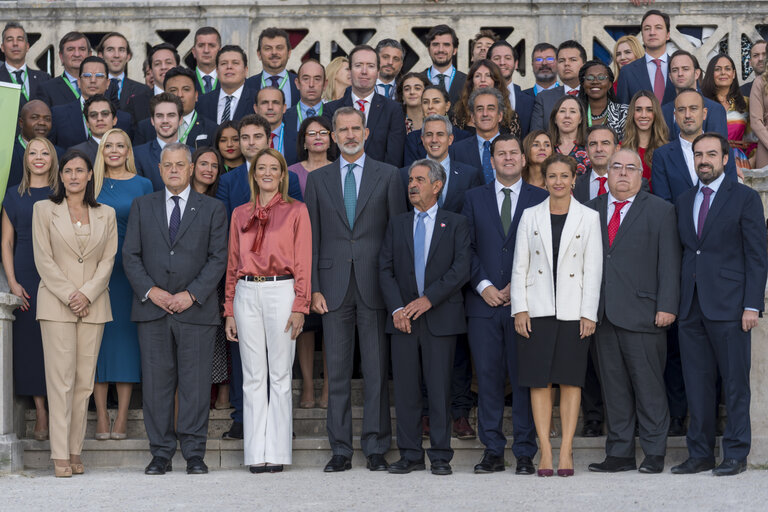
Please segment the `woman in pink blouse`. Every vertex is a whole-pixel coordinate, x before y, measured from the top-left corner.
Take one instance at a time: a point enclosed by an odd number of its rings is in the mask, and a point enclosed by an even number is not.
[[[296,337],[302,332],[305,314],[309,314],[311,273],[311,226],[306,206],[288,197],[289,179],[285,160],[277,150],[266,148],[258,152],[249,172],[251,201],[234,209],[231,220],[225,295],[225,329],[228,340],[240,342],[243,376],[244,416],[244,445],[245,463],[252,473],[279,472],[292,461],[292,405],[291,376]],[[269,401],[267,395],[268,385],[270,389]]]

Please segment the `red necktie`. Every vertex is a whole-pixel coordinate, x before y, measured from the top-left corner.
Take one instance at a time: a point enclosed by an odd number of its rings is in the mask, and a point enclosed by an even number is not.
[[[605,186],[607,179],[607,177],[598,177],[597,180],[599,181],[599,185],[598,196],[602,195],[607,193]]]
[[[571,96],[578,96],[579,90],[577,89],[571,89],[567,94]]]
[[[357,104],[360,112],[365,113],[365,106],[368,102],[367,100],[361,99],[356,101]]]
[[[665,82],[661,68],[662,62],[660,59],[654,59],[652,60],[656,65],[656,71],[654,80],[653,91],[660,104],[664,101],[663,100],[665,89]]]
[[[270,148],[274,149],[274,140],[277,136],[277,134],[273,133],[271,133],[270,136]]]
[[[620,221],[621,211],[624,206],[630,202],[628,201],[621,201],[623,202],[614,201],[613,203],[615,208],[612,216],[608,224],[608,230],[609,246],[612,246],[614,240],[620,226]]]

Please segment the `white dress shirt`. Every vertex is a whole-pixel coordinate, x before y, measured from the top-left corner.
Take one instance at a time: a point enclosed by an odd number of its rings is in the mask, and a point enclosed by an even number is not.
[[[365,153],[363,153],[360,158],[353,162],[349,162],[342,157],[340,160],[340,167],[342,191],[342,198],[344,193],[344,185],[347,172],[347,165],[354,162],[356,165],[353,171],[355,178],[356,192],[356,196],[359,196],[359,192],[365,160]]]
[[[371,109],[372,101],[375,94],[375,90],[369,94],[367,97],[362,98],[358,97],[355,93],[351,91],[352,105],[356,110],[360,110],[359,106],[357,103],[358,100],[364,100],[368,103],[365,103],[365,109],[364,114],[366,122],[366,127],[369,113]]]
[[[23,64],[20,68],[16,68],[12,66],[7,62],[5,62],[5,66],[10,76],[14,79],[17,77],[13,74],[16,71],[25,71],[24,75],[24,82],[23,86],[28,95],[30,94],[29,81],[29,75],[26,64]]]
[[[646,53],[645,55],[645,59],[651,87],[653,87],[655,82],[656,70],[657,68],[655,63],[653,62],[654,58]],[[667,82],[668,72],[668,55],[665,53],[658,58],[661,60],[661,66],[662,74],[664,79],[665,87]]]
[[[178,194],[179,200],[180,214],[180,219],[183,218],[185,207],[189,197],[191,189],[189,184],[182,192]],[[165,197],[167,220],[168,225],[170,226],[170,220],[172,212],[175,206],[175,203],[172,199],[173,195],[166,187],[165,192]]]
[[[244,84],[231,94],[228,96],[232,96],[232,100],[230,106],[230,119],[234,119],[234,114],[244,89]],[[220,89],[219,99],[217,106],[217,123],[221,125],[223,121],[222,119],[227,93],[222,89]]]
[[[519,197],[522,187],[523,181],[520,177],[512,186],[506,187],[497,180],[494,180],[495,193],[499,215],[501,215],[501,209],[505,195],[502,189],[507,188],[511,190],[510,196],[511,206],[511,214],[513,219],[514,217]],[[477,286],[476,289],[479,294],[487,287],[492,285],[491,281],[486,279],[481,281]]]
[[[601,176],[594,171],[594,168],[590,175],[590,200],[595,198],[598,196],[599,190],[600,182],[598,178],[603,177],[608,177],[606,176]],[[608,189],[607,182],[606,180],[605,188],[606,192]]]
[[[443,84],[446,91],[449,91],[456,73],[456,69],[452,64],[446,71],[441,73],[446,76],[445,77]],[[438,76],[441,72],[435,68],[434,64],[428,71],[428,76],[433,85],[441,85]]]
[[[510,82],[507,86],[509,100],[512,110],[515,110],[516,105],[516,101],[514,87],[514,82]]]
[[[153,88],[153,93],[155,96],[164,92],[163,89],[162,89],[155,84]]]
[[[568,94],[570,91],[574,90],[579,91],[580,89],[580,85],[574,88],[571,87],[566,84],[563,84],[564,90],[564,94]]]
[[[679,139],[681,145],[683,156],[687,166],[693,185],[696,185],[698,182],[698,177],[695,171],[695,166],[694,162],[692,146],[692,142],[689,142],[680,136]]]
[[[386,83],[378,78],[377,77],[376,86],[376,91],[381,95],[389,98],[394,100],[396,92],[397,85],[395,80],[390,81],[392,82]],[[385,95],[385,90],[386,88],[382,85],[391,85],[389,93],[389,97]]]
[[[612,196],[609,190],[608,195],[607,220],[606,218],[607,224],[610,224],[611,219],[614,213],[616,206],[613,204],[618,200]],[[634,201],[637,195],[633,195],[625,200],[630,202],[624,205],[620,213],[619,221],[619,225],[621,225]]]

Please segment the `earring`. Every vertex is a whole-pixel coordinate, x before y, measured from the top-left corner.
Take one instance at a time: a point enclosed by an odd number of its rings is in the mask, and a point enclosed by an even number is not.
[[[572,183],[572,184],[571,188],[574,189],[575,189],[575,183]]]

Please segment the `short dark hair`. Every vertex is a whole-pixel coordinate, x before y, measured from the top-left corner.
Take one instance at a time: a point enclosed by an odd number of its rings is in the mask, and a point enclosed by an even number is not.
[[[262,91],[269,90],[276,90],[280,93],[284,106],[286,103],[285,93],[282,90],[277,87],[271,86],[260,88],[256,95],[254,99],[254,105],[258,105],[259,97]]]
[[[199,158],[208,153],[213,153],[216,158],[218,165],[218,171],[214,183],[211,184],[205,192],[206,196],[215,197],[218,188],[220,177],[224,173],[225,167],[224,161],[220,153],[216,148],[209,146],[205,146],[197,149],[192,155],[193,177],[194,179],[194,168]]]
[[[666,29],[669,33],[671,24],[670,21],[670,17],[668,14],[661,11],[657,9],[651,9],[646,11],[643,16],[641,20],[641,26],[649,16],[656,15],[661,17],[664,21]]]
[[[618,145],[620,141],[617,132],[609,125],[605,124],[599,125],[601,124],[594,124],[596,125],[589,126],[587,130],[587,143],[590,135],[594,132],[601,131],[601,130],[608,131],[612,134],[614,143],[614,145]]]
[[[109,106],[113,117],[116,118],[117,112],[116,108],[112,102],[103,94],[97,94],[92,96],[84,102],[83,109],[83,113],[87,119],[89,109],[92,104],[98,102],[106,102]]]
[[[265,135],[268,137],[272,130],[271,126],[268,120],[259,114],[254,113],[244,116],[239,122],[239,126],[235,127],[239,132],[245,126],[251,125],[256,126],[263,128]]]
[[[207,35],[216,35],[219,44],[221,45],[221,36],[218,30],[211,26],[205,26],[198,29],[195,33],[193,40],[193,45],[196,44],[196,39],[197,41],[198,36]]]
[[[309,117],[303,120],[299,128],[297,136],[297,161],[305,161],[308,157],[308,151],[305,145],[306,134],[309,126],[312,122],[320,124],[325,129],[331,132],[333,132],[331,123],[325,116],[315,116],[313,117]],[[327,151],[326,158],[330,161],[335,161],[337,157],[337,145],[333,143],[332,139]]]
[[[103,58],[96,56],[89,56],[84,58],[79,67],[79,75],[82,75],[83,71],[85,65],[93,62],[98,63],[103,65],[105,69],[105,74],[108,74],[109,70],[106,62]]]
[[[717,139],[720,143],[721,152],[723,156],[730,156],[730,146],[726,138],[717,132],[705,132],[696,137],[692,143],[692,149],[694,150],[697,143],[702,140],[712,138]]]
[[[147,71],[148,71],[151,69],[151,65],[150,64],[149,59],[145,59],[142,64],[142,69],[143,75],[146,75]]]
[[[577,49],[583,62],[587,62],[587,56],[585,48],[578,42],[574,40],[566,40],[559,45],[556,51],[556,57],[558,58],[561,51],[565,49]]]
[[[126,46],[128,54],[132,56],[133,54],[132,49],[131,51],[130,43],[126,37],[122,33],[116,32],[109,32],[102,37],[96,48],[96,53],[103,53],[105,41],[110,38],[115,37],[120,37],[126,42]]]
[[[523,151],[523,146],[520,138],[513,134],[509,133],[505,134],[501,134],[494,139],[490,147],[490,151],[491,155],[495,155],[495,149],[498,143],[508,141],[516,141],[521,152]]]
[[[297,71],[297,76],[301,76],[301,71],[304,66],[309,63],[314,63],[320,66],[323,71],[323,73],[324,79],[326,75],[325,68],[318,60],[312,58],[308,58],[302,62]]]
[[[167,82],[171,79],[179,76],[183,76],[189,78],[194,85],[196,78],[194,73],[191,69],[180,66],[176,67],[172,68],[166,72],[163,83],[163,88],[165,89]]]
[[[751,58],[751,54],[752,50],[753,49],[758,45],[759,45],[763,44],[768,45],[768,41],[767,41],[763,39],[759,39],[759,40],[754,41],[750,47],[750,51],[749,52]]]
[[[59,175],[63,172],[64,167],[73,160],[79,158],[85,162],[87,170],[93,171],[93,165],[87,154],[80,150],[76,149],[69,149],[62,157],[59,163]],[[84,204],[90,207],[98,207],[102,206],[96,200],[94,189],[94,181],[93,177],[87,183],[83,200]],[[49,196],[49,199],[56,204],[60,204],[65,200],[67,196],[65,188],[59,176],[57,180],[54,193]]]
[[[271,39],[281,37],[285,39],[287,45],[289,50],[291,49],[290,37],[287,31],[279,28],[271,27],[263,30],[259,35],[258,40],[257,51],[261,51],[262,40],[265,38]]]
[[[675,58],[684,56],[689,57],[692,61],[694,65],[694,70],[701,70],[698,59],[694,55],[687,51],[680,49],[678,49],[669,56],[668,63],[671,67],[671,63]]]
[[[394,39],[388,38],[383,39],[376,45],[375,50],[377,54],[384,48],[390,47],[401,51],[401,53],[405,54],[405,51],[401,43]]]
[[[501,47],[505,47],[509,48],[512,52],[515,62],[518,62],[519,58],[518,52],[517,52],[516,48],[511,45],[508,41],[504,40],[498,40],[491,45],[488,50],[486,56],[487,60],[491,60],[491,55],[495,48]]]
[[[348,60],[351,68],[353,57],[356,53],[363,51],[370,51],[374,53],[376,57],[376,61],[377,69],[381,68],[380,67],[380,61],[378,53],[374,48],[369,45],[364,44],[362,45],[356,45],[350,52],[348,56]]]
[[[179,117],[182,117],[183,113],[183,105],[179,97],[173,94],[167,92],[163,92],[150,98],[149,104],[151,117],[154,116],[155,110],[157,105],[161,103],[172,103],[176,105]]]
[[[26,31],[20,23],[11,21],[6,24],[2,31],[2,39],[4,39],[6,32],[11,29],[18,29],[22,30],[26,42],[28,42],[28,39]],[[753,47],[755,43],[754,42]]]
[[[160,43],[160,44],[153,46],[148,53],[147,58],[149,62],[151,69],[152,65],[152,60],[155,53],[162,50],[166,50],[171,51],[175,60],[177,67],[180,63],[180,57],[177,50],[174,46],[169,43]]]
[[[566,164],[569,168],[573,177],[577,174],[577,161],[571,156],[555,152],[544,160],[541,165],[541,169],[542,175],[546,176],[546,172],[550,166],[556,163],[561,163]]]
[[[244,66],[248,66],[247,56],[243,48],[237,45],[226,45],[221,47],[217,53],[215,60],[216,66],[218,66],[220,57],[223,53],[230,52],[234,52],[238,53],[242,56],[243,60]]]
[[[451,35],[454,48],[458,47],[459,41],[458,37],[454,29],[449,26],[444,24],[440,24],[435,26],[430,29],[426,36],[426,42],[428,46],[435,37],[446,34]]]
[[[556,54],[557,52],[557,48],[553,45],[547,42],[543,42],[539,43],[534,46],[531,54],[532,58],[535,53],[544,51],[549,50],[555,51]]]
[[[63,52],[63,48],[65,44],[71,42],[76,41],[81,39],[85,39],[86,41],[87,50],[90,52],[91,48],[90,42],[85,34],[81,32],[77,31],[70,31],[64,35],[61,39],[59,43],[59,53]]]

